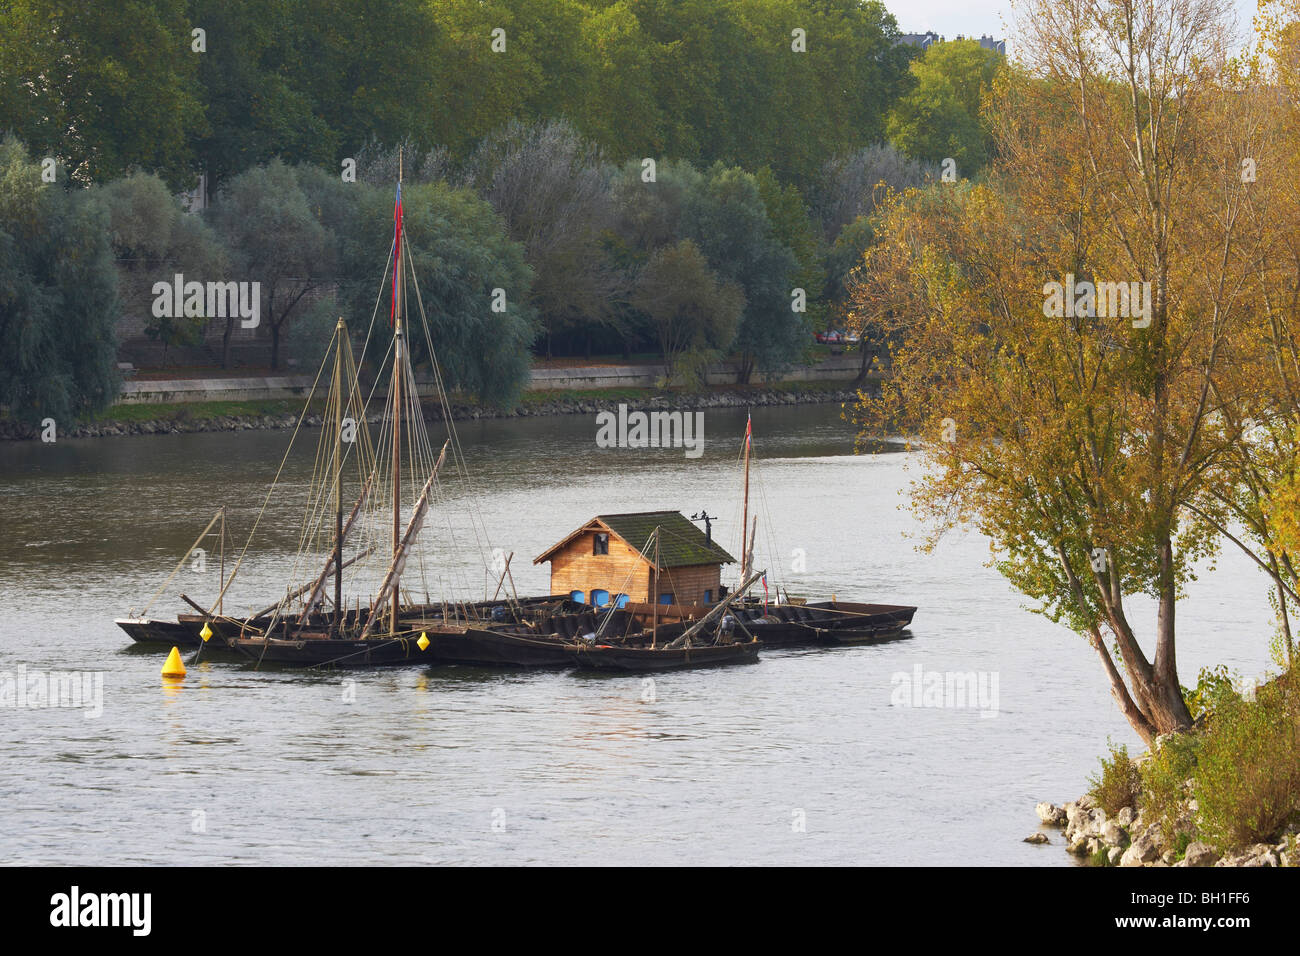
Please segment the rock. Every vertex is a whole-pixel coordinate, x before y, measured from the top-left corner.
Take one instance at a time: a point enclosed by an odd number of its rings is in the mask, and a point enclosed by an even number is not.
[[[1100,833],[1100,837],[1103,842],[1112,847],[1123,848],[1128,842],[1128,836],[1126,832],[1119,824],[1114,821],[1107,821],[1102,827]]]
[[[1064,809],[1048,802],[1041,802],[1036,805],[1035,809],[1040,821],[1048,825],[1062,827],[1066,824],[1067,818]]]
[[[1117,864],[1124,852],[1122,848],[1118,846],[1113,846],[1108,853],[1108,861],[1112,866]]]
[[[1069,843],[1067,850],[1070,853],[1077,856],[1081,856],[1087,853],[1087,839],[1076,839]]]
[[[1118,824],[1123,827],[1129,827],[1134,823],[1135,813],[1133,807],[1123,807],[1117,814],[1115,819]]]
[[[1120,861],[1120,867],[1133,867],[1155,862],[1159,854],[1154,843],[1144,834],[1133,842],[1123,854]]]
[[[1086,840],[1086,852],[1089,857],[1095,856],[1105,848],[1099,839],[1091,837]]]
[[[1084,794],[1078,801],[1078,806],[1083,809],[1090,810],[1097,806],[1095,799],[1093,798],[1091,794]]]
[[[1165,851],[1161,854],[1160,861],[1166,865],[1172,865],[1175,861],[1175,856],[1174,850],[1170,849]]]
[[[1210,867],[1220,859],[1218,852],[1204,842],[1195,841],[1188,845],[1184,858],[1185,865],[1189,867]]]
[[[1046,834],[1040,833],[1035,833],[1025,838],[1023,842],[1038,845],[1051,843]]]

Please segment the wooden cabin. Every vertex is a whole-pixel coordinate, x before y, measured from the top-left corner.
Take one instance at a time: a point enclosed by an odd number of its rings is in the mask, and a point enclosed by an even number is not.
[[[721,598],[721,566],[736,560],[678,511],[598,515],[533,560],[535,564],[551,562],[551,594],[569,593],[575,600],[595,605],[655,602],[676,605],[709,605]],[[657,552],[651,536],[659,529]]]

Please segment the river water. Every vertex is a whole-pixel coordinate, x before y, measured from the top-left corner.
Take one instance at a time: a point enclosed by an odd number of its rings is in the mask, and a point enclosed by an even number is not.
[[[1093,652],[1073,634],[1028,611],[987,562],[988,544],[976,535],[951,535],[930,555],[915,550],[905,490],[919,463],[911,453],[856,456],[838,405],[755,409],[760,563],[794,593],[920,606],[907,639],[867,648],[766,651],[757,665],[644,677],[413,667],[354,673],[267,671],[222,661],[199,661],[179,686],[160,680],[161,654],[136,650],[112,620],[144,605],[218,507],[226,505],[233,533],[247,532],[284,452],[287,431],[0,443],[0,670],[102,672],[103,711],[0,706],[0,859],[7,863],[366,864],[386,863],[739,864],[1072,864],[1055,831],[1048,847],[1022,843],[1037,827],[1034,802],[1075,798],[1109,739],[1139,746],[1114,704]],[[718,515],[713,534],[730,547],[738,538],[742,410],[708,410],[704,456],[692,460],[680,449],[597,449],[593,416],[463,423],[460,430],[490,544],[517,553],[511,568],[520,594],[548,592],[548,568],[530,560],[596,513],[672,509]],[[1202,573],[1179,608],[1180,672],[1192,684],[1200,667],[1222,663],[1247,676],[1264,673],[1271,626],[1264,579],[1243,557],[1227,552]],[[280,570],[293,552],[312,452],[306,448],[286,465],[287,495],[267,507],[264,539],[250,551],[226,610],[270,603],[287,585]],[[486,572],[453,521],[428,527],[438,587],[481,587]],[[973,671],[983,682],[984,698],[930,707],[902,681]],[[152,613],[183,611],[179,591],[206,602],[217,592],[219,559],[211,551],[203,572],[185,568]],[[1153,614],[1134,613],[1149,634]]]

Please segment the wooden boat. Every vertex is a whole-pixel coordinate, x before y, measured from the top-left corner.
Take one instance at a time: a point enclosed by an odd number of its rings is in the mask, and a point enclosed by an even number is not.
[[[268,607],[247,616],[225,615],[222,603],[250,546],[246,545],[229,576],[225,574],[224,513],[219,513],[223,537],[221,588],[210,610],[181,595],[200,614],[179,616],[175,623],[133,614],[117,622],[136,642],[200,647],[221,644],[258,663],[353,666],[450,662],[549,666],[569,663],[561,640],[524,625],[531,618],[565,613],[572,605],[563,594],[520,600],[516,597],[472,603],[454,600],[414,602],[402,586],[408,563],[418,566],[425,580],[424,554],[416,544],[439,487],[439,475],[451,450],[452,467],[464,467],[456,458],[454,426],[447,420],[450,436],[438,451],[429,438],[409,356],[408,332],[424,334],[443,408],[449,407],[427,319],[420,304],[420,323],[412,328],[407,319],[406,284],[417,282],[404,245],[399,164],[392,256],[390,321],[392,332],[387,393],[377,441],[372,441],[368,403],[364,402],[346,325],[340,317],[316,384],[331,371],[316,461],[297,552],[284,596]],[[345,571],[353,592],[374,587],[368,599],[345,596]],[[304,406],[304,416],[316,397],[315,385]],[[345,496],[347,482],[355,481],[355,492]],[[368,342],[376,339],[373,316]],[[199,540],[214,528],[215,517]]]
[[[794,604],[769,605],[765,610],[761,605],[748,604],[734,612],[735,622],[767,646],[828,646],[871,643],[895,639],[908,627],[917,609],[909,606],[830,601],[802,605]]]
[[[578,646],[572,652],[573,662],[582,669],[647,672],[757,662],[760,643],[755,640],[741,643],[701,645],[676,648],[662,647],[606,645]]]

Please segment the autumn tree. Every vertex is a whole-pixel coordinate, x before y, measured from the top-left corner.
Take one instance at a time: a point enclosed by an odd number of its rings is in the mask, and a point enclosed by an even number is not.
[[[1080,633],[1096,652],[1115,698],[1135,731],[1147,740],[1191,725],[1176,666],[1177,603],[1197,558],[1213,551],[1219,540],[1214,528],[1189,509],[1238,438],[1223,413],[1220,390],[1238,390],[1239,355],[1250,346],[1250,300],[1243,292],[1249,250],[1233,110],[1225,109],[1229,8],[1220,0],[1079,0],[1065,4],[1031,0],[1022,26],[1024,71],[1002,74],[988,118],[996,146],[986,185],[939,184],[896,200],[883,213],[853,296],[860,318],[888,325],[902,338],[881,396],[861,402],[866,432],[904,426],[924,436],[928,468],[914,485],[913,505],[938,532],[968,522],[990,538],[996,568],[1043,613]],[[1155,611],[1144,625],[1136,596],[1150,599]]]

